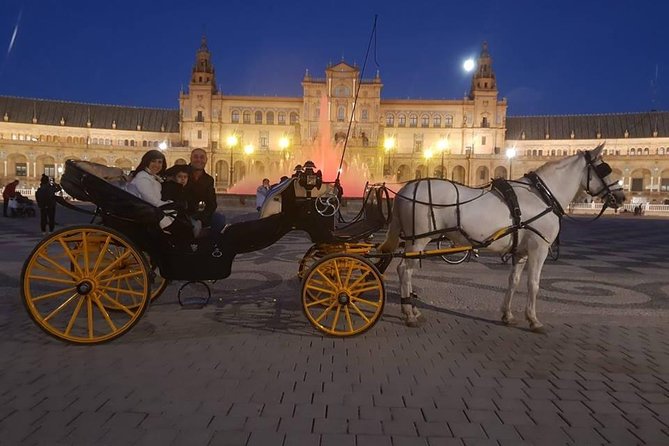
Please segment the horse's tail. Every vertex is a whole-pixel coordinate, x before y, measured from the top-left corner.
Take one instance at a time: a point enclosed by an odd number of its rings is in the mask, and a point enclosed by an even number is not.
[[[391,216],[391,220],[386,237],[383,243],[379,246],[379,250],[383,253],[391,253],[395,251],[399,244],[400,238],[401,227],[399,215],[399,200],[395,199],[395,203],[393,207]]]

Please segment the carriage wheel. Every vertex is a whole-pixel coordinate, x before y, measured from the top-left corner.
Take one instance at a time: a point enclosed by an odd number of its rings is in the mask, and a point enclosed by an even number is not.
[[[72,227],[57,231],[39,243],[24,264],[21,276],[23,302],[31,317],[40,328],[56,338],[78,344],[93,344],[111,340],[127,332],[140,318],[148,306],[150,293],[150,273],[143,254],[125,237],[116,231],[103,227],[89,225]],[[119,256],[114,255],[115,250],[122,251]],[[126,268],[125,262],[135,267]]]
[[[318,245],[314,244],[308,250],[300,261],[297,275],[300,280],[303,280],[310,269],[317,261],[323,255],[319,253]]]
[[[139,281],[139,276],[128,276],[128,273],[135,271],[141,268],[134,256],[128,256],[123,259],[116,268],[118,275],[121,277],[116,284],[118,286],[120,282],[135,281]],[[162,294],[169,284],[168,280],[161,276],[157,267],[152,267],[150,274],[150,288],[151,286],[150,299],[151,303],[155,300]],[[112,260],[122,257],[127,248],[122,245],[111,245],[107,247],[110,254],[108,258]],[[134,308],[140,304],[138,300],[128,301],[123,294],[113,293],[109,296],[115,300],[120,299],[124,305],[130,308]],[[148,258],[148,254],[145,254],[146,263],[150,265]],[[120,308],[111,306],[110,309],[117,310]]]
[[[333,254],[324,257],[316,262],[308,272],[302,284],[302,305],[307,318],[314,327],[321,331],[334,336],[349,336],[361,333],[372,327],[381,316],[385,301],[385,290],[381,275],[371,262],[365,259],[352,254]]]

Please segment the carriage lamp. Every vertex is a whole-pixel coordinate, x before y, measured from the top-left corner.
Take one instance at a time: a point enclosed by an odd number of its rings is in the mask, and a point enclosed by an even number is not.
[[[517,153],[516,149],[514,147],[510,148],[507,148],[506,152],[506,156],[509,160],[509,179],[512,179],[512,162]]]

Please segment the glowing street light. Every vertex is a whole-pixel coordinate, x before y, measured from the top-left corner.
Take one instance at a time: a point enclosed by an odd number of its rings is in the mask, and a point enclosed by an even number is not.
[[[158,148],[162,151],[166,150],[168,146],[166,142],[167,141],[163,141],[159,143]]]
[[[514,157],[516,157],[517,153],[516,149],[517,148],[513,147],[511,148],[507,148],[506,152],[506,156],[509,160],[509,179],[512,179],[512,162]]]
[[[283,136],[285,137],[281,137],[279,141],[279,147],[282,151],[283,150],[287,149],[290,143],[290,141],[287,137]]]
[[[430,176],[429,162],[433,155],[434,154],[432,149],[425,149],[423,153],[423,157],[425,158],[426,162],[426,175],[428,179]]]
[[[467,72],[472,72],[475,67],[475,62],[472,58],[468,58],[470,59],[465,60],[463,64],[463,69]]]
[[[244,152],[246,155],[250,155],[253,154],[255,149],[253,145],[251,144],[249,144],[244,147]]]

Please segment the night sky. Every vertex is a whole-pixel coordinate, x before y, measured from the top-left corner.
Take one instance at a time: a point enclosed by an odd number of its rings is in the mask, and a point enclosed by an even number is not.
[[[0,0],[0,95],[5,95],[124,105],[176,108],[179,89],[186,86],[203,31],[207,36],[220,88],[225,94],[283,96],[302,96],[301,80],[307,68],[314,77],[323,77],[326,64],[342,60],[362,65],[375,14],[378,14],[376,57],[384,86],[382,98],[462,98],[469,87],[470,76],[461,69],[465,58],[478,55],[482,41],[488,40],[501,97],[508,97],[510,115],[610,113],[669,109],[669,1],[606,1],[430,1],[296,0],[275,2],[251,0],[203,1],[112,1]],[[373,77],[377,67],[371,56],[364,77]]]

